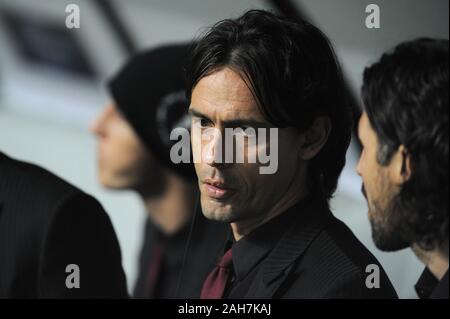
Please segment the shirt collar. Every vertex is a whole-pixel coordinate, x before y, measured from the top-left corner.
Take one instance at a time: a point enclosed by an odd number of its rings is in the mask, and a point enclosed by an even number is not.
[[[448,269],[444,277],[439,281],[427,267],[423,272],[415,286],[416,292],[420,299],[438,298],[445,293],[448,299]]]
[[[302,208],[306,206],[306,199],[299,202],[281,214],[277,216],[245,236],[240,240],[235,243],[231,230],[225,251],[232,246],[233,252],[233,264],[236,277],[239,281],[243,280],[255,266],[257,266],[262,259],[269,254],[297,218],[303,217],[304,213]]]
[[[430,299],[448,299],[449,297],[449,284],[448,269],[447,271],[443,278],[441,279],[436,287],[430,296]]]

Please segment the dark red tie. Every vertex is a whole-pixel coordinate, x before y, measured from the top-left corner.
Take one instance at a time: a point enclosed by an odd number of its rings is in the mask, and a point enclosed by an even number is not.
[[[201,299],[222,299],[228,280],[230,274],[232,270],[232,251],[233,250],[229,249],[222,258],[218,265],[214,269],[208,276],[204,283],[201,294]]]

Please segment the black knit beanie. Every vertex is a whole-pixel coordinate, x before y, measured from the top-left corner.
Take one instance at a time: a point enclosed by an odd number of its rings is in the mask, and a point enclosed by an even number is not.
[[[178,141],[170,141],[170,133],[174,127],[184,127],[190,130],[190,121],[187,114],[188,108],[185,93],[185,65],[190,45],[184,44],[182,45],[170,45],[161,47],[135,55],[109,82],[109,89],[118,108],[129,122],[147,148],[160,162],[188,180],[194,180],[196,176],[192,162],[175,164],[170,160],[170,148]]]

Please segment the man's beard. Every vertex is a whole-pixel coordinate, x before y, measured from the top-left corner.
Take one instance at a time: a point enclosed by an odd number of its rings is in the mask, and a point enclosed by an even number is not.
[[[383,251],[397,251],[406,248],[410,245],[408,238],[407,226],[405,225],[406,220],[403,216],[401,209],[398,205],[398,194],[389,199],[385,209],[379,201],[373,200],[371,204],[368,199],[364,184],[362,187],[362,192],[368,203],[369,215],[369,220],[371,225],[373,241],[377,248]]]

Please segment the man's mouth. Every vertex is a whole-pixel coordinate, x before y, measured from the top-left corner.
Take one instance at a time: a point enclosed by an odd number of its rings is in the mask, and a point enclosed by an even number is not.
[[[227,199],[232,196],[235,192],[233,189],[228,186],[222,181],[218,180],[206,179],[202,182],[202,187],[204,192],[210,197],[219,200],[223,200]]]

